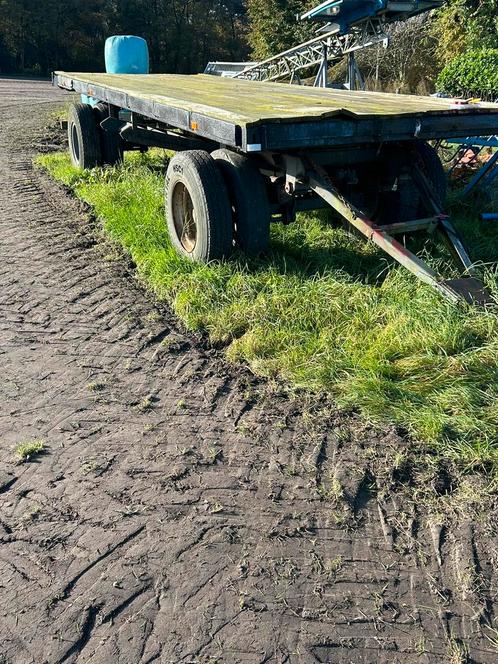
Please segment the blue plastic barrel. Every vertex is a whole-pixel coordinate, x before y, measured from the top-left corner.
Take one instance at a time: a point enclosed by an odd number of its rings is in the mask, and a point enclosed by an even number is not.
[[[108,37],[105,43],[105,65],[106,73],[127,74],[147,74],[149,71],[149,54],[146,40],[138,36],[126,35]],[[99,103],[98,99],[82,94],[81,99],[82,103],[94,106]]]
[[[148,48],[146,40],[138,36],[126,35],[108,37],[105,43],[105,67],[107,73],[118,74],[148,74],[149,70],[149,57]]]

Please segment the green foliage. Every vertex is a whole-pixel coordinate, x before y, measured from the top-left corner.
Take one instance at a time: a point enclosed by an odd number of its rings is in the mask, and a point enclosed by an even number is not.
[[[295,45],[311,36],[313,28],[311,24],[298,21],[297,17],[310,7],[318,3],[313,0],[247,0],[248,11],[250,22],[249,41],[253,51],[253,55],[256,60],[261,60],[276,54]]]
[[[389,47],[385,48],[380,44],[360,51],[357,56],[357,61],[364,76],[367,80],[367,89],[374,89],[389,92],[426,94],[434,91],[433,83],[440,69],[435,56],[438,45],[427,29],[427,15],[421,15],[402,22],[397,22],[387,27],[386,31],[389,36]]]
[[[23,442],[16,446],[15,452],[18,459],[20,463],[28,461],[33,457],[39,454],[44,451],[44,442],[40,440],[32,440],[34,441]]]
[[[438,90],[451,95],[477,96],[490,97],[494,98],[498,97],[498,49],[487,49],[489,50],[471,51],[461,54],[447,65],[438,76],[437,83]]]
[[[466,24],[463,18],[466,11],[466,4],[467,0],[451,0],[440,9],[433,14],[429,30],[434,36],[437,42],[438,46],[436,53],[436,57],[442,67],[463,52],[466,48]]]
[[[438,43],[437,56],[441,66],[445,66],[450,61],[467,50],[495,49],[498,42],[498,0],[450,0],[434,13],[429,28]]]
[[[455,307],[403,269],[392,264],[371,245],[353,239],[324,216],[301,215],[296,224],[272,226],[272,251],[268,258],[248,262],[244,255],[227,262],[196,264],[179,257],[169,244],[163,213],[163,187],[166,158],[159,150],[146,155],[127,153],[124,166],[81,172],[73,169],[66,154],[42,156],[39,161],[53,175],[72,187],[77,196],[91,204],[107,235],[125,249],[134,260],[142,282],[160,298],[168,301],[190,330],[205,330],[213,342],[224,343],[229,359],[247,362],[257,374],[279,377],[295,386],[326,393],[344,407],[357,407],[372,421],[400,423],[441,452],[469,466],[496,462],[498,455],[498,385],[497,378],[498,318],[495,312]],[[459,203],[457,224],[475,251],[473,258],[489,264],[498,254],[496,232]],[[443,248],[433,253],[435,263],[445,256]]]
[[[297,21],[297,16],[315,4],[318,0],[151,0],[147,2],[140,0],[65,0],[0,0],[0,73],[27,72],[45,75],[56,69],[79,71],[103,71],[103,47],[105,38],[113,34],[136,34],[148,40],[151,58],[151,71],[191,73],[202,71],[209,60],[246,61],[251,46],[253,60],[264,59],[311,37],[314,33],[315,24]],[[378,89],[425,93],[432,90],[436,73],[457,55],[469,49],[495,48],[498,41],[498,0],[448,0],[430,19],[425,13],[420,18],[390,26],[391,45],[386,51],[380,47],[367,49],[359,55],[361,67],[370,84]],[[346,74],[341,69],[340,80],[344,80]]]

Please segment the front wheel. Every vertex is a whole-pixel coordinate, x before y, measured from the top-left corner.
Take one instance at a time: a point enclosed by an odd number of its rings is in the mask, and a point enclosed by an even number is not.
[[[99,129],[97,125],[93,108],[87,104],[76,103],[72,106],[69,113],[68,122],[68,136],[69,148],[72,164],[78,168],[83,169],[92,168],[102,163],[102,156]]]
[[[229,256],[233,249],[233,234],[230,202],[223,178],[211,156],[201,149],[176,153],[168,165],[165,183],[165,211],[169,235],[173,246],[182,255],[192,260],[204,262]]]

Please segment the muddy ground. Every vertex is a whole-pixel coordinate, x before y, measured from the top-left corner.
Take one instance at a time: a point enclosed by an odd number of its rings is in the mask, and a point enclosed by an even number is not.
[[[479,516],[450,506],[458,482],[444,469],[419,469],[400,461],[413,444],[393,430],[377,431],[322,400],[287,396],[279,387],[255,379],[247,370],[230,366],[201,339],[185,333],[167,310],[157,305],[137,284],[129,265],[112,247],[96,242],[92,222],[80,205],[31,166],[49,113],[66,98],[44,82],[0,80],[0,662],[11,664],[91,662],[95,664],[198,663],[385,663],[496,662],[496,512]],[[22,464],[15,463],[14,446],[31,439],[43,439],[47,453]],[[428,491],[435,498],[428,508]]]

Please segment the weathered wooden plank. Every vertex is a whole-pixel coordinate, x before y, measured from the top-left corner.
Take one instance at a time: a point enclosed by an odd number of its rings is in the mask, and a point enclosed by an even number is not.
[[[481,104],[469,110],[452,110],[452,100],[415,96],[316,88],[275,83],[264,83],[203,75],[177,75],[169,74],[137,75],[55,72],[90,85],[100,85],[131,96],[233,123],[244,127],[266,121],[288,121],[304,119],[330,117],[338,115],[353,117],[382,116],[393,117],[428,114],[446,115],[461,115],[495,111],[498,119],[498,106],[491,104]]]

